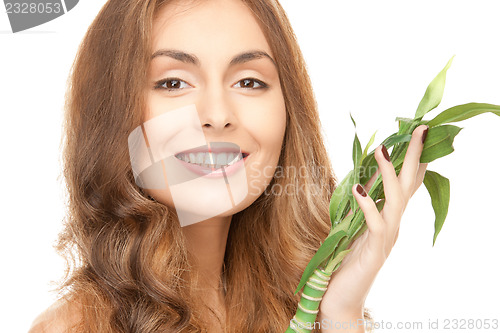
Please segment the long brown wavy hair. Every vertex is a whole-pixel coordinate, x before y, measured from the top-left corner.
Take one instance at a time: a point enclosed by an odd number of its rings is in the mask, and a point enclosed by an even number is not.
[[[144,122],[146,73],[151,59],[152,26],[155,15],[169,0],[109,0],[99,12],[81,43],[70,74],[66,96],[63,144],[63,172],[67,193],[67,212],[64,229],[59,236],[56,250],[67,259],[67,270],[57,289],[60,295],[78,306],[81,321],[72,328],[76,332],[203,332],[207,326],[200,315],[209,311],[193,290],[193,283],[197,276],[175,212],[147,195],[135,184],[128,151],[128,133]],[[250,206],[232,217],[225,254],[223,276],[227,317],[225,324],[225,332],[284,332],[296,310],[301,294],[293,295],[305,267],[329,232],[329,199],[337,183],[323,141],[317,107],[305,63],[292,28],[283,9],[277,0],[242,0],[255,15],[275,56],[287,112],[287,124],[278,166],[281,174],[276,173],[265,192]],[[294,189],[285,194],[277,189]]]

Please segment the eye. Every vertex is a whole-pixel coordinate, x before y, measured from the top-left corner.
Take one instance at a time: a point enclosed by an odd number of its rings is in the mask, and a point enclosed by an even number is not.
[[[247,78],[240,80],[236,85],[243,83],[243,85],[240,85],[240,87],[248,89],[263,89],[268,87],[269,86],[265,83],[259,80],[252,78]],[[258,86],[256,87],[254,86],[255,82]]]
[[[187,88],[188,84],[184,81],[179,79],[180,78],[166,78],[155,83],[154,89],[162,89],[170,91],[179,90]]]

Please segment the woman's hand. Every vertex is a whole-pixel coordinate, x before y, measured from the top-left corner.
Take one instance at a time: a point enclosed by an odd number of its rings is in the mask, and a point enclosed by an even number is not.
[[[344,258],[338,270],[333,273],[326,292],[320,304],[319,320],[325,319],[337,321],[362,319],[363,308],[365,300],[376,276],[386,260],[397,240],[401,218],[409,200],[422,183],[428,163],[419,163],[420,158],[423,147],[422,138],[427,125],[421,125],[414,130],[405,157],[400,173],[397,176],[393,164],[385,158],[382,145],[376,148],[374,155],[379,167],[377,171],[366,185],[366,190],[356,184],[352,187],[352,192],[365,216],[368,229],[348,247],[353,250]],[[382,176],[383,186],[386,199],[382,210],[379,212],[374,201],[366,194],[380,172]],[[362,325],[357,331],[364,332]],[[359,193],[357,189],[361,190],[366,196]],[[322,330],[327,333],[335,330]]]

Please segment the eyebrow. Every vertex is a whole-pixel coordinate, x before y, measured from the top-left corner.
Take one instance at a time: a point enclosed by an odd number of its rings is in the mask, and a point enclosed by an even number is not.
[[[191,54],[181,51],[169,49],[160,49],[153,53],[151,60],[159,56],[165,56],[170,57],[185,63],[193,64],[199,67],[200,65],[200,61],[195,55]],[[277,65],[273,58],[267,53],[263,51],[257,50],[252,50],[241,53],[235,56],[230,62],[229,66],[233,66],[238,64],[242,64],[256,59],[264,58],[268,58],[273,64],[277,69]]]

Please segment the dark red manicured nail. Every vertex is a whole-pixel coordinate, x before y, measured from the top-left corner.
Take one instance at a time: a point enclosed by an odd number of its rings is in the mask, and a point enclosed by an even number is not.
[[[422,143],[423,145],[427,136],[428,130],[429,127],[428,127],[423,131],[422,136]]]
[[[382,148],[381,149],[384,156],[389,163],[390,161],[390,157],[388,152],[385,146],[386,145],[382,145]]]
[[[364,197],[368,196],[367,195],[363,187],[359,184],[358,184],[356,188],[357,192],[361,194]]]

